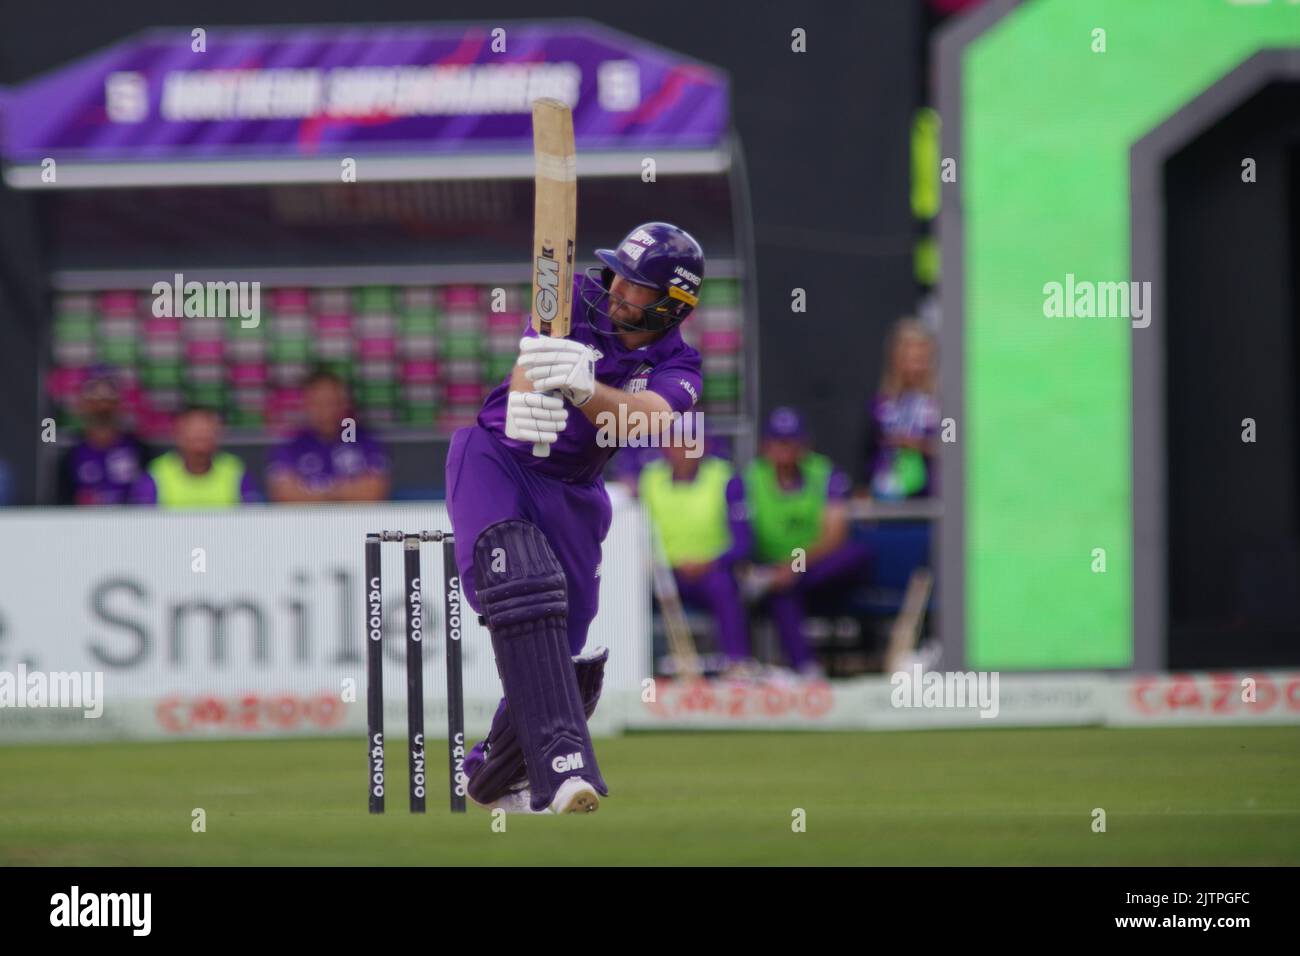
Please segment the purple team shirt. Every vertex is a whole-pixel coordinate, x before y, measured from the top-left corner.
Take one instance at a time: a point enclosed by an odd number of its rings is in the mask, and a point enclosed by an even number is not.
[[[924,473],[918,478],[905,472],[899,467],[902,450],[897,444],[890,443],[889,439],[933,439],[939,434],[940,414],[938,403],[932,395],[922,392],[906,392],[895,398],[880,394],[873,399],[871,410],[876,445],[871,456],[868,479],[875,495],[882,498],[893,498],[928,495],[934,491],[934,463],[929,455],[921,456]]]
[[[353,442],[343,442],[341,438],[326,442],[312,430],[304,430],[274,450],[268,466],[268,473],[272,475],[278,471],[286,471],[296,476],[311,489],[317,491],[325,490],[338,481],[351,479],[375,472],[387,473],[388,467],[387,455],[377,441],[358,429]]]
[[[582,292],[593,298],[603,291],[599,283],[581,275],[576,277],[570,338],[593,348],[597,351],[596,381],[632,393],[648,390],[663,396],[675,414],[692,410],[701,392],[701,361],[698,352],[682,340],[679,328],[674,328],[657,341],[640,349],[627,349],[620,336],[598,333],[588,322]],[[478,417],[478,424],[514,453],[523,466],[568,482],[590,482],[598,478],[617,448],[597,445],[598,427],[588,420],[580,409],[570,408],[566,426],[544,459],[533,456],[531,443],[505,437],[505,417],[509,387],[509,376],[488,395]],[[597,319],[600,328],[608,332],[613,327],[607,316]],[[537,334],[529,327],[524,334],[533,336]]]
[[[66,503],[81,505],[117,505],[126,503],[132,487],[143,472],[145,452],[140,442],[131,434],[123,434],[106,448],[97,448],[83,441],[70,450],[62,465],[61,498]]]

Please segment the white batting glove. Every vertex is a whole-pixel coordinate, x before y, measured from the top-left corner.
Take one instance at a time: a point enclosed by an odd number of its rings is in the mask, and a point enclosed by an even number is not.
[[[566,426],[568,413],[561,398],[542,394],[511,391],[508,395],[505,425],[506,436],[518,440],[549,445],[555,442]]]
[[[594,394],[596,381],[594,368],[596,360],[594,350],[579,342],[569,339],[539,336],[521,338],[518,364],[525,368],[527,377],[537,392],[559,390],[576,408],[584,405]]]

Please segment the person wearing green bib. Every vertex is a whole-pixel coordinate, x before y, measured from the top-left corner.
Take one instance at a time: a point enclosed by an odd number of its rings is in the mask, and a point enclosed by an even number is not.
[[[666,561],[673,573],[682,601],[708,610],[714,619],[719,648],[727,660],[727,670],[738,673],[750,665],[750,645],[746,614],[735,574],[735,563],[745,559],[751,547],[742,482],[725,459],[711,455],[690,455],[688,448],[672,441],[662,449],[662,457],[641,469],[636,490],[660,539]]]
[[[208,408],[192,407],[180,412],[173,424],[175,448],[153,460],[132,488],[130,499],[133,503],[153,505],[166,509],[221,509],[260,499],[251,475],[241,459],[232,454],[220,451],[221,423],[216,412]]]
[[[820,676],[821,672],[802,630],[810,598],[861,581],[870,560],[866,548],[851,539],[847,504],[852,482],[829,459],[811,450],[801,416],[793,408],[781,407],[772,411],[766,424],[760,455],[750,465],[744,475],[745,496],[753,538],[751,556],[755,566],[753,578],[775,623],[790,667],[807,676]]]

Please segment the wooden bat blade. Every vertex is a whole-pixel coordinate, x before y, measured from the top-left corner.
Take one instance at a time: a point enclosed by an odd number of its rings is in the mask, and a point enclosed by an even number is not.
[[[903,667],[907,658],[915,649],[921,633],[926,607],[929,601],[933,583],[933,576],[927,568],[918,568],[912,572],[907,585],[899,614],[891,629],[884,665],[884,673],[893,674]]]
[[[701,676],[702,670],[695,643],[672,571],[668,564],[657,528],[651,525],[652,549],[651,560],[653,589],[660,606],[674,664],[675,676],[691,678]]]
[[[535,170],[535,209],[530,312],[532,328],[539,333],[565,338],[570,334],[576,223],[576,151],[571,108],[558,100],[543,97],[532,104]],[[551,448],[545,442],[534,443],[533,454],[538,457],[547,457]]]
[[[535,210],[531,312],[533,327],[538,332],[566,338],[570,333],[576,229],[577,184],[576,179],[576,152],[572,113],[568,106],[556,99],[542,98],[532,103],[535,169]]]

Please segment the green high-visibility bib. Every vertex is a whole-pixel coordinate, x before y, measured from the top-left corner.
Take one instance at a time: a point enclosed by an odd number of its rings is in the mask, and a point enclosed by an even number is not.
[[[767,460],[760,458],[754,460],[745,472],[746,496],[754,542],[755,558],[762,562],[789,561],[795,548],[809,549],[821,534],[829,480],[833,467],[831,461],[824,456],[809,452],[801,458],[798,466],[803,478],[801,487],[791,490],[782,489],[778,481],[775,469]]]
[[[686,562],[713,561],[731,546],[732,541],[727,519],[726,486],[732,475],[731,465],[721,459],[707,456],[700,464],[693,481],[673,481],[670,463],[663,460],[653,462],[642,470],[639,481],[639,494],[659,532],[668,564],[673,567]]]
[[[196,475],[187,471],[179,454],[173,450],[154,460],[147,468],[157,487],[158,505],[164,508],[186,509],[232,507],[241,501],[240,488],[245,470],[244,464],[237,456],[227,453],[215,454],[211,468],[204,474]]]

